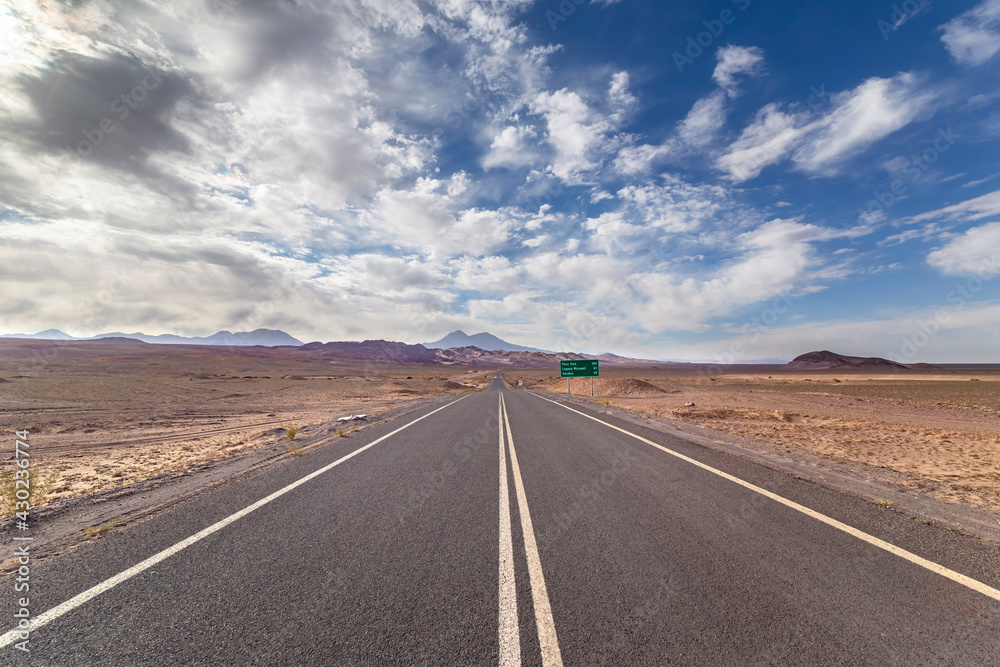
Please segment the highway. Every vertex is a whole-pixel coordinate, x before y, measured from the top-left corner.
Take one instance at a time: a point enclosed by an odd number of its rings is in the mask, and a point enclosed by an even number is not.
[[[497,376],[488,388],[368,429],[190,501],[155,517],[32,567],[30,656],[14,649],[15,634],[3,635],[0,664],[60,665],[821,665],[1000,665],[1000,547],[926,524],[887,509],[683,439],[624,422],[581,404],[507,388]],[[14,609],[13,583],[5,581],[5,610]],[[6,631],[14,626],[13,611],[5,612]]]

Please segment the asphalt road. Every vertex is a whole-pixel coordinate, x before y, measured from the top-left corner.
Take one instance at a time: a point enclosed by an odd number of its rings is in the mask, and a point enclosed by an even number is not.
[[[0,641],[0,665],[672,665],[689,664],[1000,665],[1000,550],[998,546],[930,526],[892,511],[678,438],[628,424],[589,408],[503,387],[497,379],[488,389],[370,429],[198,498],[174,510],[31,568],[31,655],[16,650],[10,632]],[[17,596],[6,581],[4,623],[11,629]]]

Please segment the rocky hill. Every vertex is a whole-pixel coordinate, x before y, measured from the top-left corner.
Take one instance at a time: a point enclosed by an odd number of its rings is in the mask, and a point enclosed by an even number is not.
[[[879,357],[859,357],[843,355],[824,350],[810,352],[797,357],[787,364],[785,368],[801,370],[848,369],[897,371],[902,370],[909,370],[908,366]]]

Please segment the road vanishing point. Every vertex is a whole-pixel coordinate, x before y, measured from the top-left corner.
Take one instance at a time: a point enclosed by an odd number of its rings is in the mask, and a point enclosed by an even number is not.
[[[1000,549],[993,543],[957,533],[673,434],[621,420],[587,405],[511,389],[497,374],[486,390],[443,401],[291,458],[256,475],[224,485],[152,518],[32,566],[30,656],[16,650],[10,612],[0,648],[2,664],[130,666],[164,665],[1000,665]]]

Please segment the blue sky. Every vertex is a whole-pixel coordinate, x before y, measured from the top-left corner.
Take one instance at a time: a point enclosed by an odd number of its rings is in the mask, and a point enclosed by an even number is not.
[[[1000,0],[803,3],[719,0],[714,2],[387,0],[341,2],[43,3],[13,1],[0,11],[0,254],[0,331],[32,331],[55,327],[79,336],[117,330],[202,335],[222,329],[280,328],[303,340],[388,339],[422,343],[460,327],[543,348],[729,362],[794,356],[818,348],[918,362],[1000,361]]]

